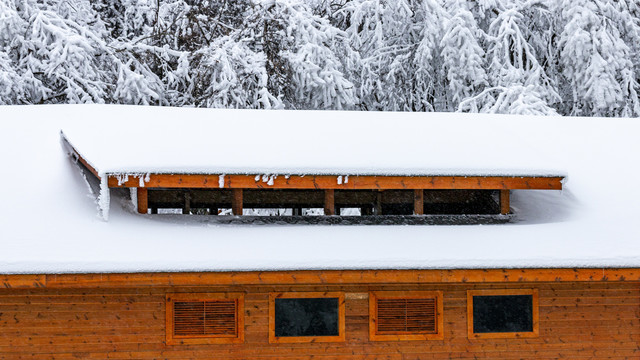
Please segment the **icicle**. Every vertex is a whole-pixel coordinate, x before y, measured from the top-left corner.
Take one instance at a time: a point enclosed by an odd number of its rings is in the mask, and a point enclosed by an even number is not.
[[[218,179],[219,188],[224,188],[225,182],[225,174],[221,174],[220,176],[219,174],[219,181]]]
[[[345,184],[348,183],[349,177],[349,175],[346,175],[344,181]]]
[[[110,190],[108,186],[108,181],[107,183],[108,175],[106,174],[101,174],[100,192],[98,198],[98,207],[99,215],[104,221],[108,221],[109,210],[110,204]]]
[[[340,185],[342,184],[342,176],[338,176],[337,179],[337,184]]]
[[[120,186],[127,182],[128,180],[128,174],[118,174],[116,177],[118,181],[118,186]]]
[[[138,175],[139,179],[139,187],[144,187],[145,185],[144,176],[141,174],[142,175]]]
[[[130,192],[130,197],[134,211],[138,212],[137,211],[138,202],[137,199],[137,188],[129,188]]]

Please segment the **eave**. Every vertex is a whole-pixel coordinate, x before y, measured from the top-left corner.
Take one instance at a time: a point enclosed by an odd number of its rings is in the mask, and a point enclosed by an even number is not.
[[[539,282],[640,282],[640,268],[526,268],[524,269],[461,269],[439,270],[316,270],[223,272],[145,273],[33,274],[0,275],[0,284],[5,288],[124,288],[150,286],[165,287],[190,286],[289,285],[392,284],[471,283],[516,283]]]
[[[561,190],[564,177],[558,176],[394,176],[372,175],[352,175],[348,177],[348,181],[337,181],[338,177],[345,178],[342,174],[328,175],[284,175],[271,178],[269,183],[263,180],[263,174],[237,175],[213,174],[163,174],[152,173],[136,176],[131,176],[123,182],[121,174],[108,174],[108,187],[113,188],[138,188],[142,182],[145,188],[203,188],[212,189],[216,188],[233,189],[323,189],[346,190],[412,190],[416,189],[443,190],[468,189],[497,190]]]

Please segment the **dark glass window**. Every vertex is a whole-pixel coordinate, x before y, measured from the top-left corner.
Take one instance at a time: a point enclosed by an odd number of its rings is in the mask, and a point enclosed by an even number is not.
[[[532,295],[495,295],[493,296],[473,296],[473,331],[476,333],[494,333],[517,332],[533,332],[533,299]]]
[[[325,336],[339,336],[339,298],[279,298],[275,300],[275,337]]]

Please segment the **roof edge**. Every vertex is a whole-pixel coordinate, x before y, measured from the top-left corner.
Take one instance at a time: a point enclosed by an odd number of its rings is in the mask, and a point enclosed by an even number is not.
[[[334,284],[375,284],[392,283],[396,284],[435,283],[511,283],[534,282],[640,282],[640,268],[531,268],[509,269],[498,269],[403,270],[322,270],[219,272],[184,272],[172,273],[160,272],[138,273],[94,273],[72,274],[20,274],[0,275],[0,285],[6,288],[100,288],[154,286],[207,286],[258,285],[311,285]]]

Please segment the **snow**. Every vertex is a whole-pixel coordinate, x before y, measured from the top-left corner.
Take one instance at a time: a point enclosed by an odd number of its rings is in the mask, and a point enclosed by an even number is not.
[[[640,122],[633,119],[575,118],[464,114],[243,111],[88,105],[82,106],[40,106],[0,107],[0,180],[0,197],[5,204],[0,209],[0,273],[43,273],[321,269],[422,269],[544,267],[640,267],[640,227],[638,223],[640,188],[634,184],[640,173],[635,157],[640,153]],[[455,170],[503,172],[509,170],[571,174],[564,191],[514,191],[511,199],[517,220],[505,225],[451,226],[378,226],[220,225],[205,216],[139,215],[121,192],[112,191],[108,222],[96,217],[96,198],[60,143],[60,129],[100,172],[122,171],[143,176],[161,166],[166,172],[180,169],[254,171],[275,176],[286,171],[339,171],[338,176],[376,170],[412,173]]]
[[[521,127],[505,126],[512,118],[501,116],[371,112],[224,110],[98,106],[74,107],[74,114],[79,120],[60,125],[64,136],[99,173],[135,176],[148,173],[257,174],[269,186],[277,175],[359,175],[370,174],[393,175],[454,175],[567,176],[563,162],[545,147],[525,142],[517,133]],[[106,114],[102,120],[94,118],[102,112]],[[496,119],[488,122],[478,119]]]

